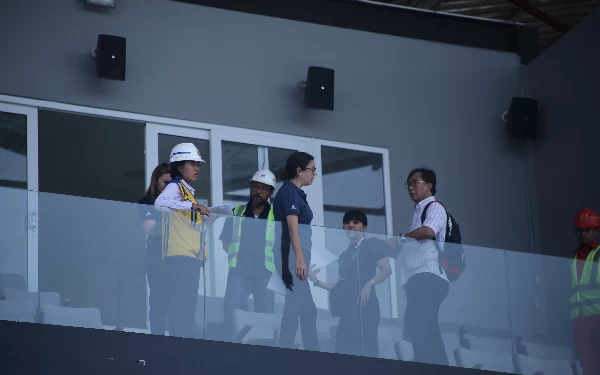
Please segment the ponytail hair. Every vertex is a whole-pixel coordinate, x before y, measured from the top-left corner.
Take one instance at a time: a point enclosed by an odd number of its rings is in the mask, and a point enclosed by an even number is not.
[[[290,180],[296,177],[298,168],[305,169],[308,165],[314,158],[313,156],[307,153],[303,152],[293,152],[288,158],[286,162],[285,170],[280,177],[281,180]]]
[[[169,164],[170,170],[170,174],[172,179],[183,179],[183,177],[180,171],[179,172],[179,167],[185,165],[185,161],[178,161],[176,162],[172,162]]]

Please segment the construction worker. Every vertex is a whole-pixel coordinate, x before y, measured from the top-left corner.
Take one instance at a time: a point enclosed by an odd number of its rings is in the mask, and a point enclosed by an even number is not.
[[[224,249],[228,254],[229,271],[223,307],[228,338],[233,338],[233,310],[238,309],[245,309],[248,298],[252,293],[254,300],[254,312],[272,313],[274,308],[274,293],[266,288],[275,268],[273,247],[275,239],[274,213],[269,201],[274,191],[276,184],[276,178],[272,172],[266,169],[257,171],[250,180],[250,195],[248,203],[236,206],[233,210],[233,218],[227,219],[220,237]]]
[[[169,336],[190,337],[198,337],[195,320],[200,274],[200,270],[208,254],[205,241],[201,247],[201,232],[204,228],[202,215],[210,215],[210,210],[197,202],[194,196],[194,189],[190,184],[198,179],[200,164],[205,162],[201,157],[200,151],[191,143],[181,143],[174,147],[170,155],[170,173],[172,178],[156,200],[155,206],[170,209],[162,214],[162,250],[164,259],[166,291],[169,299],[168,310],[168,318]]]
[[[586,208],[575,216],[573,225],[579,246],[575,251],[576,255],[571,262],[571,285],[570,308],[569,314],[572,321],[576,351],[581,362],[584,375],[590,375],[600,374],[600,332],[600,272],[598,267],[600,258],[600,247],[595,240],[600,232],[600,217],[592,209]]]

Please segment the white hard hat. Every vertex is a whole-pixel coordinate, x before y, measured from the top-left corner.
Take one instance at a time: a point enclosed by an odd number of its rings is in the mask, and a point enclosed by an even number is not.
[[[275,176],[270,170],[266,169],[262,170],[260,170],[255,173],[252,178],[251,181],[262,183],[270,186],[274,188],[276,187],[276,180]]]
[[[201,153],[195,146],[193,143],[181,143],[172,148],[170,156],[170,162],[187,161],[192,161],[205,162],[201,157]]]

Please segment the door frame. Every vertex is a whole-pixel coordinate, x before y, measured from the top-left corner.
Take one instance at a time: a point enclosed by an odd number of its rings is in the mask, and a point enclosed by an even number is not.
[[[39,189],[38,136],[38,109],[34,107],[4,103],[0,101],[0,112],[12,113],[26,116],[27,126],[27,153],[26,157],[27,177],[27,207],[24,219],[27,233],[27,259],[26,276],[27,290],[31,292],[37,292],[39,284],[38,264],[39,262],[38,248],[39,242],[39,229],[38,225],[39,221],[38,193]]]

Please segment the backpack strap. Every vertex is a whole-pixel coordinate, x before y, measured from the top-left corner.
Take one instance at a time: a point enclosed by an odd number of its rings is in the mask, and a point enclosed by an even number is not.
[[[438,252],[438,261],[440,274],[444,274],[443,265],[442,267],[441,258],[441,251],[439,243],[438,244],[437,240],[435,236],[431,239],[434,241],[436,249]],[[437,202],[438,203],[445,209],[445,206],[439,201],[435,200],[433,201],[428,203],[425,207],[421,216],[421,224],[423,224],[426,218],[426,214],[428,209],[430,205]]]
[[[428,203],[425,207],[421,216],[421,224],[423,224],[426,218],[426,214],[428,209],[431,204],[436,203],[440,204],[445,210],[445,207],[443,203],[439,201],[435,200],[433,201]]]

